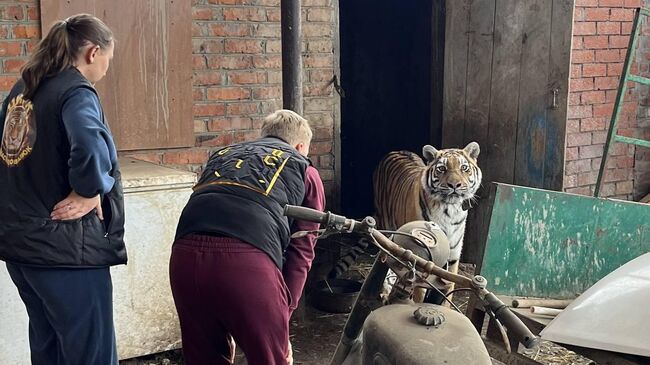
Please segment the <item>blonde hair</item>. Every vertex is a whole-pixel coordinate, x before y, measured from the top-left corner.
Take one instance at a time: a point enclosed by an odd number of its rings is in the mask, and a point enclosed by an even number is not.
[[[299,143],[309,143],[312,138],[312,132],[308,121],[293,111],[281,109],[274,112],[265,117],[261,130],[261,136],[266,137],[271,136],[280,138],[292,145],[295,145]]]

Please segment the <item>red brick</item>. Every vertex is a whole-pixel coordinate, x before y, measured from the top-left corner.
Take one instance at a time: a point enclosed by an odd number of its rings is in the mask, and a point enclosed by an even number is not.
[[[572,49],[582,49],[584,44],[582,36],[574,36],[572,40]]]
[[[259,138],[259,132],[257,131],[236,131],[233,135],[234,139],[233,139],[235,143],[253,140],[257,138]]]
[[[278,9],[267,9],[267,20],[270,22],[279,22],[281,21],[281,17],[280,10]]]
[[[570,175],[564,177],[563,185],[564,189],[573,188],[577,186],[577,175]]]
[[[571,60],[573,64],[579,64],[593,62],[594,60],[595,51],[589,50],[578,50],[572,52],[572,58]]]
[[[259,40],[252,40],[230,39],[225,40],[225,53],[240,53],[255,54],[262,53],[264,48],[263,42]]]
[[[567,146],[570,147],[579,146],[590,145],[591,143],[591,133],[574,133],[572,134],[568,134],[567,137]]]
[[[575,2],[575,6],[578,7],[597,7],[598,5],[598,0],[576,0]]]
[[[589,196],[593,195],[591,188],[592,187],[587,186],[585,187],[569,188],[564,190],[568,193],[580,195]]]
[[[597,171],[589,171],[591,172],[587,172],[578,174],[577,185],[580,186],[586,186],[590,185],[595,184],[597,179],[598,173]]]
[[[255,36],[260,37],[269,37],[276,38],[281,36],[281,30],[280,25],[276,24],[269,23],[267,24],[256,24],[254,32]]]
[[[261,8],[250,7],[248,8],[227,8],[223,9],[223,16],[224,20],[229,21],[249,21],[262,22],[266,21],[266,14],[265,10]]]
[[[277,55],[277,56],[273,55],[275,56],[255,56],[253,59],[253,66],[256,68],[280,68],[281,66],[281,56]]]
[[[599,5],[602,7],[623,7],[624,5],[624,0],[599,0]]]
[[[572,79],[576,79],[581,77],[582,75],[582,65],[571,65],[571,74],[568,76],[572,78]]]
[[[599,90],[617,89],[619,82],[619,78],[617,77],[596,77],[595,80],[595,88]]]
[[[194,120],[194,133],[202,133],[207,131],[207,126],[205,121],[203,120]]]
[[[199,70],[206,69],[207,67],[206,59],[204,56],[200,55],[193,55],[193,69],[195,70]]]
[[[570,147],[565,149],[565,157],[567,161],[571,161],[579,159],[579,147]]]
[[[620,9],[613,8],[611,11],[610,20],[613,21],[632,21],[634,17],[634,10],[632,9]]]
[[[216,9],[212,8],[203,8],[193,7],[192,12],[193,10],[193,20],[210,20],[215,19],[217,18]]]
[[[201,88],[193,88],[193,100],[196,101],[201,101],[205,100],[205,90]]]
[[[596,23],[594,22],[576,22],[574,25],[573,31],[573,35],[595,35],[596,33]]]
[[[599,105],[594,105],[593,108],[593,117],[611,117],[611,115],[613,111],[613,104],[603,104]]]
[[[582,77],[605,76],[607,73],[607,64],[585,64],[583,65],[582,66]]]
[[[599,35],[604,34],[620,34],[621,32],[621,23],[617,22],[598,22],[597,25],[597,32]]]
[[[595,36],[584,36],[583,40],[584,42],[584,48],[587,49],[605,49],[609,47],[609,40],[607,35],[599,35]]]
[[[281,53],[281,40],[270,40],[266,41],[266,46],[265,50],[267,54],[272,53]]]
[[[311,8],[313,9],[308,9],[307,14],[307,21],[314,22],[330,22],[332,17],[332,10],[328,8]]]
[[[212,54],[218,53],[219,54],[223,53],[223,40],[207,39],[193,39],[193,53],[195,54],[199,53]]]
[[[259,103],[228,103],[226,107],[226,111],[227,115],[254,115],[259,113]]]
[[[218,135],[213,135],[207,138],[202,138],[199,142],[200,146],[217,146],[221,147],[229,145],[234,142],[234,137],[231,131],[226,133],[222,133]]]
[[[245,55],[238,56],[234,55],[227,56],[212,56],[208,57],[208,67],[211,69],[247,69],[251,68],[253,64],[251,56]]]
[[[40,12],[38,8],[39,7],[32,6],[28,6],[27,9],[27,14],[28,20],[32,21],[33,20],[40,20]]]
[[[634,189],[633,181],[623,181],[625,182],[620,182],[616,183],[616,194],[629,194],[633,193]]]
[[[624,35],[629,35],[631,32],[632,26],[632,22],[622,22],[621,25],[621,34]]]
[[[331,37],[333,34],[333,28],[332,24],[328,23],[307,23],[302,27],[303,35],[306,37]]]
[[[580,125],[580,132],[586,132],[598,130],[604,130],[608,124],[609,119],[604,117],[597,118],[585,118],[581,120]],[[592,144],[593,142],[593,134],[592,137]]]
[[[609,36],[609,47],[612,48],[618,48],[627,49],[629,41],[629,36],[617,36],[611,35],[613,36]]]
[[[595,57],[596,61],[601,62],[618,62],[623,61],[624,57],[624,53],[621,57],[621,52],[617,49],[613,49],[615,50],[599,50],[595,51]]]
[[[235,23],[215,23],[210,25],[210,35],[219,37],[240,36],[251,36],[251,26],[247,24]]]
[[[17,76],[0,75],[0,91],[9,91],[13,86],[16,82],[18,78],[18,76]]]
[[[584,20],[589,21],[605,21],[609,20],[610,9],[606,8],[586,8],[588,9],[584,9]]]
[[[568,109],[567,116],[567,118],[584,118],[591,117],[592,115],[592,109],[591,105],[578,105],[572,107]]]
[[[274,99],[282,97],[281,86],[271,86],[269,87],[257,87],[253,89],[253,99],[257,100]]]
[[[282,81],[282,75],[281,71],[275,71],[269,70],[267,73],[267,83],[270,84],[280,84]]]
[[[642,6],[642,4],[641,0],[625,0],[625,7],[637,8]]]
[[[22,43],[20,42],[0,42],[0,57],[4,57],[11,56],[13,57],[21,55],[22,49]]]
[[[566,129],[566,133],[576,133],[580,132],[580,126],[579,128],[580,123],[580,119],[568,119],[567,122]]]
[[[605,131],[594,131],[592,134],[592,143],[595,144],[604,144],[606,140],[607,134]],[[606,124],[608,127],[609,123],[609,118],[604,119],[608,122]]]
[[[323,7],[332,5],[331,4],[331,0],[303,0],[302,3],[302,5],[306,7],[313,6],[318,6]]]
[[[593,158],[598,158],[602,157],[603,149],[603,145],[591,145],[587,146],[582,146],[579,148],[580,152],[580,159]]]
[[[193,86],[214,86],[222,84],[222,77],[221,73],[213,71],[208,71],[204,72],[195,72],[193,76]]]
[[[222,104],[194,104],[193,109],[193,113],[194,117],[218,116],[221,116],[225,114],[225,106]]]
[[[569,96],[568,104],[572,106],[574,105],[578,105],[581,103],[580,98],[580,94],[578,93],[570,93]]]
[[[251,95],[251,90],[246,88],[236,87],[221,87],[217,88],[207,88],[207,100],[239,100],[250,99]]]
[[[213,132],[219,132],[233,129],[231,119],[227,118],[217,118],[211,120],[207,123],[207,127],[208,131]]]
[[[134,155],[129,154],[128,156],[138,160],[144,161],[156,164],[161,164],[162,159],[162,155],[157,153],[140,153],[136,154],[132,154]]]
[[[605,91],[586,91],[588,92],[583,92],[581,96],[581,103],[584,105],[601,104],[606,102],[606,95]]]
[[[309,54],[303,57],[304,62],[303,66],[306,68],[318,68],[333,67],[333,55],[315,55]]]
[[[167,152],[163,154],[163,164],[175,164],[179,165],[184,164],[202,164],[206,162],[208,155],[206,150],[183,150],[185,151],[173,152]]]
[[[19,6],[14,6],[2,5],[0,8],[0,19],[7,20],[24,20],[25,14],[23,6],[17,5]]]
[[[258,0],[257,3],[262,6],[279,6],[281,2],[280,0]],[[304,6],[304,3],[303,4]]]
[[[228,72],[228,78],[229,84],[233,85],[252,84],[262,84],[266,83],[266,73],[262,71],[241,71],[237,72]]]
[[[3,69],[5,73],[16,73],[20,72],[21,67],[25,64],[26,60],[27,59],[5,59],[4,62],[4,67]]]
[[[325,40],[321,40],[311,41],[308,42],[308,49],[310,52],[323,53],[332,53],[333,51],[333,45],[332,40],[326,39]]]
[[[581,91],[588,90],[592,90],[594,86],[593,78],[579,78],[577,79],[571,79],[570,82],[570,86],[569,88],[571,92]]]
[[[328,84],[312,85],[306,84],[304,90],[303,94],[305,97],[316,96],[331,96],[333,91],[333,85],[330,83],[326,83]]]
[[[15,38],[25,39],[40,38],[40,27],[36,25],[17,25],[13,27],[13,33]]]
[[[608,64],[607,65],[607,75],[610,76],[620,76],[622,72],[623,63],[610,63]]]
[[[202,24],[196,23],[194,23],[193,22],[191,31],[192,37],[199,37],[207,35],[207,31],[206,33],[205,28]]]
[[[573,18],[574,23],[576,22],[580,22],[585,20],[585,10],[587,9],[580,7],[574,7],[574,20]]]
[[[317,155],[321,155],[332,152],[332,143],[328,141],[329,142],[313,142],[310,146],[310,154]]]
[[[582,160],[568,161],[566,164],[565,168],[565,172],[567,175],[576,174],[582,172],[583,172],[591,171],[591,162],[588,158],[587,160]]]

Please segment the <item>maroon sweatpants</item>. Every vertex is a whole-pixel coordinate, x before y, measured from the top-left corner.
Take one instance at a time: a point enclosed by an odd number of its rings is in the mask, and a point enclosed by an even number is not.
[[[184,358],[187,365],[203,365],[230,364],[234,356],[230,345],[232,337],[245,354],[249,365],[285,365],[288,352],[289,293],[279,269],[265,253],[251,245],[232,238],[191,235],[174,242],[170,263],[170,279],[173,296],[179,316],[182,336]]]

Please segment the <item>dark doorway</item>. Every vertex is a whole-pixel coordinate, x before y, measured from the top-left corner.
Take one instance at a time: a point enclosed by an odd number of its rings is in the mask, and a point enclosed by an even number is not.
[[[341,111],[341,203],[342,213],[352,217],[360,217],[374,213],[372,185],[372,174],[377,164],[384,155],[393,150],[409,150],[420,154],[424,144],[440,145],[442,106],[442,84],[444,37],[444,1],[418,0],[355,0],[351,1],[340,1],[341,81],[345,96],[342,100]]]

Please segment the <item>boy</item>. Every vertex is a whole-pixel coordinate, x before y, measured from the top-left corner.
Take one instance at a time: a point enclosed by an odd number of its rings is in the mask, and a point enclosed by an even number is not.
[[[314,234],[291,240],[291,233],[300,230],[317,230],[318,224],[300,221],[290,222],[283,214],[284,204],[301,205],[323,211],[325,203],[323,186],[318,172],[307,160],[312,134],[308,121],[290,110],[278,110],[265,118],[260,139],[228,146],[212,154],[180,218],[170,262],[171,287],[180,320],[185,360],[188,365],[213,364],[232,364],[234,356],[233,338],[245,353],[249,365],[287,364],[291,356],[289,348],[289,318],[297,306],[314,254]]]

